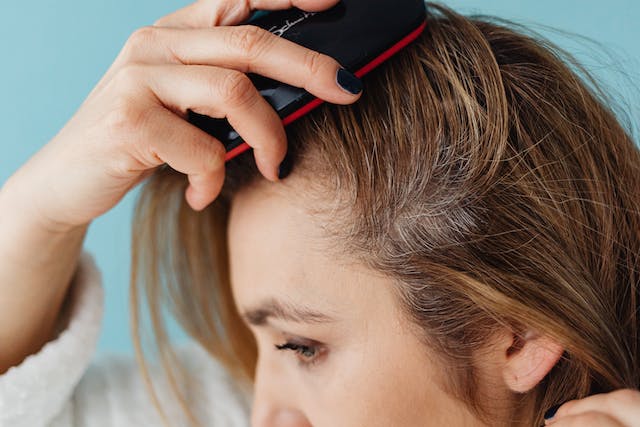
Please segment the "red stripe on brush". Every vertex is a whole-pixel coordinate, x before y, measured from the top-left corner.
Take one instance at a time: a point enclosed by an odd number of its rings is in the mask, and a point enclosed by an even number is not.
[[[366,65],[354,73],[359,78],[365,75],[383,63],[418,37],[424,30],[426,26],[426,20],[420,26]],[[285,126],[305,115],[323,103],[322,99],[316,98],[299,109],[284,118],[282,122]],[[243,143],[227,152],[225,158],[225,162],[248,150],[250,147],[245,141]]]

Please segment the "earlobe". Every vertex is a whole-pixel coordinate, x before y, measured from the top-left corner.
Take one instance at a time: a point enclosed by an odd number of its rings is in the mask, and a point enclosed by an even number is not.
[[[536,386],[549,372],[558,361],[562,355],[564,351],[563,347],[551,338],[544,335],[540,335],[532,331],[529,331],[522,336],[512,335],[512,344],[505,353],[505,363],[503,366],[503,379],[508,388],[514,392],[521,393],[527,392]]]

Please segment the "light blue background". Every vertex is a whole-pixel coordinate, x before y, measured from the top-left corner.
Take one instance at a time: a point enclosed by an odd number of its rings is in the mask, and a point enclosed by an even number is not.
[[[4,182],[11,174],[53,136],[74,113],[115,57],[130,33],[138,27],[151,24],[160,17],[189,3],[183,0],[116,0],[102,1],[80,0],[45,0],[15,1],[3,0],[0,5],[0,59],[0,123],[2,147],[0,158],[0,182]],[[453,0],[446,3],[462,12],[479,12],[516,20],[527,24],[534,23],[546,25],[593,38],[607,47],[615,55],[616,60],[600,55],[594,58],[584,55],[591,52],[590,47],[579,46],[565,37],[542,31],[562,46],[570,49],[610,85],[624,94],[625,101],[634,105],[631,113],[638,124],[638,96],[623,74],[629,75],[639,86],[638,70],[640,65],[640,2],[633,0],[611,0],[606,2],[593,0],[492,0]],[[133,203],[137,190],[133,190],[116,208],[92,222],[84,246],[94,254],[103,276],[106,293],[105,317],[98,352],[133,352],[129,330],[128,287],[130,264],[130,226]]]

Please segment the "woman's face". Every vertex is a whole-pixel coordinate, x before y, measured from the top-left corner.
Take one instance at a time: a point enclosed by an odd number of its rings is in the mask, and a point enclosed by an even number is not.
[[[402,316],[391,281],[350,260],[333,258],[323,244],[320,227],[314,223],[294,195],[301,194],[303,187],[288,179],[286,183],[272,183],[265,180],[240,192],[233,200],[228,231],[232,288],[236,304],[257,340],[259,357],[256,371],[252,426],[309,426],[320,427],[460,425],[475,425],[473,418],[462,403],[446,395],[439,385],[447,373],[429,354],[428,349],[418,339],[418,331]]]

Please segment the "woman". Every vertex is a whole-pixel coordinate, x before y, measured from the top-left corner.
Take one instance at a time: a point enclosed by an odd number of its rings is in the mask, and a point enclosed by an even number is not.
[[[150,403],[132,392],[141,388],[128,361],[109,362],[84,372],[96,334],[100,300],[97,273],[87,253],[78,259],[87,225],[150,174],[135,210],[132,296],[136,353],[153,401],[165,421],[178,425],[248,425],[248,397],[252,397],[252,426],[373,426],[478,425],[637,426],[640,419],[639,319],[640,274],[640,153],[595,86],[587,85],[562,60],[556,48],[488,20],[464,18],[440,6],[430,4],[426,33],[369,77],[361,96],[356,79],[338,72],[337,62],[262,32],[223,27],[246,20],[250,6],[276,10],[290,4],[273,0],[252,4],[202,1],[158,21],[157,26],[136,32],[99,85],[64,129],[6,183],[2,190],[3,322],[2,386],[6,421],[16,425],[154,425],[135,413]],[[327,104],[283,130],[275,114],[240,72],[253,71],[299,86],[336,105]],[[228,119],[254,150],[229,162],[225,172],[222,145],[183,120],[187,109]],[[163,370],[147,371],[140,342],[141,294],[146,298]],[[165,303],[198,345],[176,354],[171,349],[160,317]],[[336,1],[293,1],[304,10],[322,10]],[[32,380],[43,372],[53,378],[45,390],[36,390]]]

